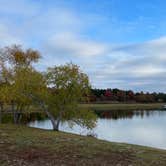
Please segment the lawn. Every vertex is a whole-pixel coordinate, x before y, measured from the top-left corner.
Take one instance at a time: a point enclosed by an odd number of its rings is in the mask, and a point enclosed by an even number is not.
[[[164,107],[165,103],[146,103],[148,104],[140,103],[135,103],[131,104],[133,103],[128,104],[119,103],[115,104],[81,104],[80,106],[84,108],[87,108],[99,111],[104,111],[119,110],[148,110],[163,109],[163,105]]]
[[[49,131],[22,126],[18,126],[10,124],[4,124],[0,126],[0,166],[42,166],[40,165],[49,166],[78,166],[88,166],[86,165],[95,166],[130,166],[157,166],[166,166],[166,151],[152,148],[126,144],[103,141],[99,140],[95,138],[82,136],[60,132]]]

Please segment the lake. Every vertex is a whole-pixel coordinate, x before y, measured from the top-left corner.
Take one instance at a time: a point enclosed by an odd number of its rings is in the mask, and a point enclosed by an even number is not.
[[[115,111],[99,112],[100,116],[98,119],[97,126],[91,131],[76,125],[71,128],[69,126],[67,122],[64,123],[60,125],[60,130],[62,131],[83,135],[91,134],[95,135],[99,139],[105,140],[113,142],[117,142],[135,144],[153,147],[157,148],[166,149],[166,111],[152,110],[154,111]],[[50,120],[46,119],[44,120],[35,120],[27,124],[31,127],[33,127],[45,129],[52,129],[52,126]]]

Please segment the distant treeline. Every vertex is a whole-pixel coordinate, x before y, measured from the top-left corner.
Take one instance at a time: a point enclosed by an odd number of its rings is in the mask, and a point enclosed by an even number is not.
[[[117,88],[115,89],[91,89],[91,96],[89,98],[90,102],[141,102],[145,103],[156,102],[166,102],[166,94],[164,93],[158,93],[154,92],[152,93],[146,92],[146,93],[142,91],[140,92],[134,92],[131,90],[126,90],[128,91],[117,89]]]

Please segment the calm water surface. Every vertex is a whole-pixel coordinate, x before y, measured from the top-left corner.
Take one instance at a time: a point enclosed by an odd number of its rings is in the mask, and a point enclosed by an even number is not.
[[[157,110],[153,111],[138,111],[130,112],[123,114],[124,113],[119,113],[119,118],[117,112],[113,114],[106,112],[102,117],[98,119],[97,126],[91,131],[89,131],[76,125],[71,129],[68,124],[67,122],[60,125],[60,130],[62,131],[79,134],[84,135],[91,133],[96,134],[97,138],[109,141],[126,143],[143,145],[148,146],[159,148],[166,149],[166,111],[160,111]],[[32,127],[40,128],[45,129],[52,129],[52,126],[50,120],[36,120],[34,121],[29,123],[28,125]]]

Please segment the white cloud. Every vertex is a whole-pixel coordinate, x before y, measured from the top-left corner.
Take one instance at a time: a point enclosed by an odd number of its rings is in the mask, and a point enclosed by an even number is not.
[[[166,71],[165,69],[160,67],[161,66],[149,65],[144,65],[142,66],[138,66],[136,71],[132,73],[135,74],[136,74],[136,76],[144,77],[151,76],[161,74],[163,73],[164,75]]]
[[[165,78],[166,70],[165,66],[166,62],[166,38],[164,37],[163,37],[158,39],[142,43],[136,44],[115,46],[110,53],[108,57],[106,57],[107,61],[103,64],[103,70],[97,70],[95,74],[102,75],[103,79],[101,80],[110,80],[108,84],[107,82],[107,87],[109,83],[111,88],[113,85],[114,87],[119,86],[123,88],[144,89],[146,89],[152,91],[156,89],[156,91],[162,90],[166,91],[165,86],[166,76]],[[117,84],[114,83],[114,80],[125,81],[126,83],[121,84],[117,82]],[[96,76],[95,80],[97,86],[99,86],[98,82],[100,82]],[[145,88],[145,84],[147,85]]]
[[[10,45],[16,43],[20,43],[20,39],[11,34],[8,28],[4,25],[0,24],[0,40],[1,38],[0,43],[1,48],[3,46]]]
[[[84,57],[89,56],[87,57],[103,55],[109,50],[107,50],[107,46],[101,43],[95,42],[85,38],[72,33],[64,32],[59,34],[58,34],[51,38],[47,43],[47,50],[52,52],[55,56],[59,55],[60,56],[79,56],[83,58]]]

